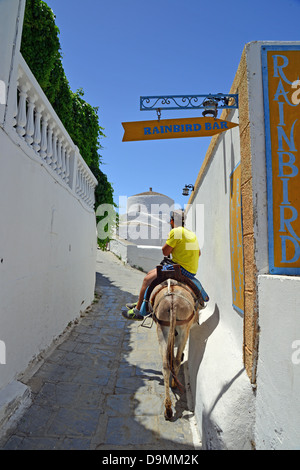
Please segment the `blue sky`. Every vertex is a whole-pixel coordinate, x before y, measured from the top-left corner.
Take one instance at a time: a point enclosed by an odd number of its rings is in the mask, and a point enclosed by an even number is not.
[[[140,111],[139,96],[220,93],[229,93],[246,42],[258,40],[296,41],[300,39],[300,0],[229,0],[225,1],[179,0],[45,0],[56,14],[56,23],[59,28],[64,70],[72,90],[83,88],[85,100],[93,106],[98,106],[100,123],[106,136],[101,142],[102,170],[113,185],[115,203],[119,203],[119,196],[129,196],[149,190],[149,187],[172,198],[183,207],[189,199],[181,195],[184,184],[194,184],[211,138],[186,138],[157,141],[122,142],[123,133],[122,122],[139,121],[157,119],[156,112]],[[201,116],[201,111],[162,111],[161,119]]]

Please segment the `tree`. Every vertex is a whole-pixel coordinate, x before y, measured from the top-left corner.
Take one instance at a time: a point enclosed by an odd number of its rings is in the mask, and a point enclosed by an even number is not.
[[[101,148],[100,139],[104,137],[103,128],[99,125],[98,108],[90,105],[83,99],[84,93],[82,89],[72,92],[64,71],[59,38],[59,30],[55,23],[55,15],[47,3],[41,0],[27,0],[25,11],[21,47],[21,53],[73,141],[78,147],[81,155],[99,182],[95,192],[95,204],[96,208],[101,204],[108,203],[116,207],[113,201],[113,189],[106,176],[100,169],[101,156],[98,152]],[[107,240],[98,242],[104,248]]]

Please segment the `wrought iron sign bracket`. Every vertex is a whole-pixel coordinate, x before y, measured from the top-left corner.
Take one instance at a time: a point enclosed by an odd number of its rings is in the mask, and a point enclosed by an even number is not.
[[[158,110],[159,113],[162,109],[169,110],[203,109],[207,109],[208,105],[214,102],[218,109],[238,109],[238,94],[228,94],[216,93],[218,94],[195,95],[153,96],[144,96],[140,97],[140,110],[145,111]]]

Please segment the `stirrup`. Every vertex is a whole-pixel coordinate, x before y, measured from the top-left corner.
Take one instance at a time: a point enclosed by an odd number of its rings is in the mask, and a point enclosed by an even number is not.
[[[138,326],[141,327],[150,328],[148,329],[152,328],[153,322],[153,318],[152,313],[148,313],[150,314],[145,315],[143,320],[142,321]],[[146,320],[146,319],[150,318],[151,316],[152,321],[150,326],[146,325],[144,325],[144,324]]]

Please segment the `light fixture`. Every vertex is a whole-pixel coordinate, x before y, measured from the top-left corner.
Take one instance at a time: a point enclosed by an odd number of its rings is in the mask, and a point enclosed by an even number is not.
[[[194,190],[194,186],[191,184],[187,185],[185,185],[185,186],[182,191],[183,191],[182,194],[182,195],[187,196],[189,195],[189,190],[190,188],[193,192]]]
[[[202,113],[203,116],[211,115],[214,118],[216,118],[218,113],[218,100],[213,98],[208,99],[204,100],[202,104],[205,109],[204,110]]]

